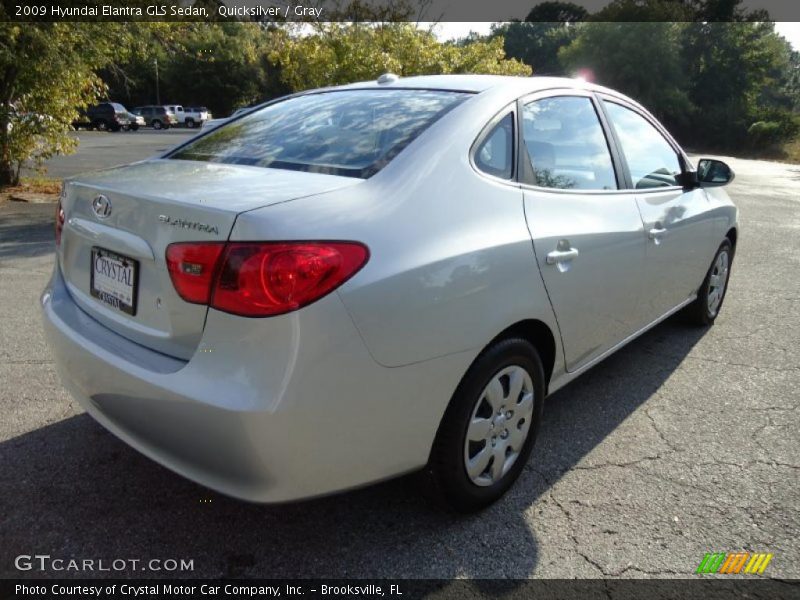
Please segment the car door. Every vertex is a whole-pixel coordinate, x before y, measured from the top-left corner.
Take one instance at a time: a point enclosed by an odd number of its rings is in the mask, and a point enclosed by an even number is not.
[[[639,323],[638,310],[645,249],[643,228],[634,193],[625,190],[618,157],[604,130],[604,117],[592,93],[573,90],[542,92],[521,100],[522,136],[520,152],[526,218],[533,241],[536,259],[560,328],[567,370],[573,371],[595,359],[634,332]]]
[[[683,188],[681,175],[689,161],[656,121],[639,108],[616,98],[605,96],[601,102],[611,127],[611,134],[617,140],[628,185],[635,190],[637,202],[644,226],[646,246],[642,301],[643,321],[650,322],[693,297],[701,284],[716,249],[712,222],[708,216],[709,202],[702,188]]]

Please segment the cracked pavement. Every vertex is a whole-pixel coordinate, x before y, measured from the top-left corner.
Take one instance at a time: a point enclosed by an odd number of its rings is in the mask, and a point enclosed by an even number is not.
[[[519,482],[502,501],[477,516],[455,516],[431,507],[419,496],[414,478],[405,478],[334,497],[301,503],[266,507],[236,502],[197,486],[147,460],[95,424],[63,390],[55,374],[41,331],[37,302],[52,267],[52,206],[11,204],[0,206],[0,401],[3,414],[0,429],[0,577],[54,575],[14,570],[15,555],[37,553],[70,558],[193,558],[197,577],[429,577],[508,578],[691,577],[706,552],[757,551],[775,554],[764,576],[786,579],[800,578],[800,495],[798,486],[800,413],[800,310],[800,166],[725,158],[738,174],[729,191],[740,208],[741,232],[727,299],[716,325],[707,331],[690,327],[673,317],[548,399],[538,445]]]

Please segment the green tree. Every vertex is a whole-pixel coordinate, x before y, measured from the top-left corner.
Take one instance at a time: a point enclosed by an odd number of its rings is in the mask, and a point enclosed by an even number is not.
[[[221,115],[229,114],[235,108],[261,101],[288,91],[286,87],[279,84],[279,69],[268,60],[272,47],[273,33],[257,24],[242,22],[228,22],[219,24],[194,23],[177,47],[170,50],[169,55],[162,58],[164,83],[162,97],[174,102],[206,105],[215,113]]]
[[[564,72],[558,58],[560,49],[570,44],[578,32],[574,24],[583,20],[589,15],[583,7],[567,2],[544,2],[531,9],[524,22],[516,21],[498,24],[492,27],[491,37],[503,37],[505,51],[508,57],[517,59],[530,66],[537,75],[560,75]]]
[[[76,146],[76,140],[68,135],[79,109],[105,96],[105,85],[97,72],[117,62],[123,63],[133,54],[142,50],[139,41],[147,31],[160,30],[169,35],[169,27],[163,23],[53,22],[15,23],[4,21],[4,9],[0,6],[0,185],[17,184],[22,164],[29,162],[38,167],[43,161],[57,153],[70,153]]]
[[[103,89],[102,83],[93,71],[108,60],[105,50],[105,36],[92,37],[93,27],[76,27],[71,24],[53,23],[19,24],[0,21],[0,185],[18,184],[20,168],[25,161],[31,160],[38,164],[58,152],[68,152],[76,143],[67,135],[72,121],[77,115],[77,107],[91,102]]]
[[[748,133],[755,122],[778,123],[775,129],[788,138],[797,133],[796,120],[790,111],[794,102],[790,89],[792,53],[788,42],[774,32],[774,24],[769,22],[706,23],[690,23],[684,31],[683,40],[685,75],[690,84],[689,97],[697,113],[693,129],[694,137],[707,146],[733,149],[748,143]]]
[[[451,73],[481,73],[530,75],[530,68],[515,60],[506,59],[502,38],[470,43],[461,47],[455,43],[440,43],[431,32],[422,31],[410,23],[356,24],[327,23],[319,25],[315,33],[310,35],[292,35],[289,30],[282,31],[282,38],[270,56],[273,62],[281,68],[284,80],[294,91],[317,87],[373,79],[386,72],[392,72],[402,76]]]
[[[657,116],[673,127],[680,127],[691,114],[691,105],[688,95],[688,83],[681,60],[680,41],[685,24],[669,22],[644,22],[636,23],[614,22],[589,22],[581,25],[579,33],[571,45],[561,51],[559,57],[569,73],[580,73],[599,83],[618,90],[641,102]]]

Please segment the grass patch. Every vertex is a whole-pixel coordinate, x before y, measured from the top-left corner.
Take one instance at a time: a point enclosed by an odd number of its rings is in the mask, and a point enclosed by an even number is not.
[[[22,177],[18,185],[14,186],[10,186],[0,187],[0,204],[9,201],[36,202],[56,202],[61,191],[61,181],[57,179],[41,176],[35,176],[33,177]]]
[[[800,137],[784,145],[781,152],[786,156],[781,160],[792,163],[796,164],[800,164]]]
[[[44,176],[37,176],[33,177],[22,177],[20,181],[20,188],[27,192],[47,194],[60,194],[62,184],[61,180]]]

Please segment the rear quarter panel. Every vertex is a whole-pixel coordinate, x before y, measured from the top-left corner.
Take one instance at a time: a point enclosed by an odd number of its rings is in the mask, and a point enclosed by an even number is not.
[[[476,353],[507,327],[525,319],[541,319],[559,338],[550,305],[537,267],[523,209],[523,196],[520,187],[478,174],[469,163],[469,148],[484,126],[508,102],[489,97],[475,98],[457,108],[430,128],[376,176],[346,190],[296,200],[240,215],[230,239],[332,239],[361,241],[369,246],[371,256],[366,266],[338,291],[373,358],[383,366],[397,367],[467,350]]]

